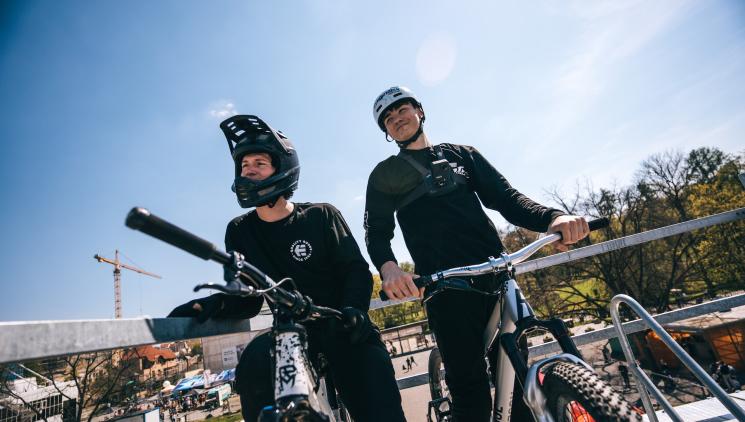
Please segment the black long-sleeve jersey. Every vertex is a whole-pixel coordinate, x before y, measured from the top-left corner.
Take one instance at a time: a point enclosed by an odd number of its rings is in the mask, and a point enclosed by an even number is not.
[[[502,251],[503,247],[494,224],[486,215],[481,205],[499,212],[511,223],[534,231],[545,231],[555,217],[564,214],[559,210],[546,207],[535,202],[512,187],[507,181],[474,147],[450,144],[438,145],[454,172],[466,178],[468,184],[459,184],[454,191],[440,196],[423,196],[396,211],[397,203],[421,183],[422,175],[409,163],[397,156],[392,156],[378,164],[370,175],[367,186],[365,220],[366,242],[369,255],[378,270],[387,261],[397,262],[390,245],[395,226],[394,213],[403,233],[405,242],[414,262],[418,274],[431,274],[440,270],[482,262]],[[402,150],[402,154],[408,154],[427,168],[437,157],[433,147],[419,150]]]
[[[227,226],[225,238],[226,249],[241,252],[246,260],[277,281],[287,277],[291,277],[300,292],[311,297],[316,304],[337,308],[352,306],[364,312],[368,311],[372,289],[372,277],[367,263],[362,256],[358,246],[340,212],[330,204],[295,203],[294,210],[288,217],[276,222],[266,222],[261,220],[254,210],[232,220]]]

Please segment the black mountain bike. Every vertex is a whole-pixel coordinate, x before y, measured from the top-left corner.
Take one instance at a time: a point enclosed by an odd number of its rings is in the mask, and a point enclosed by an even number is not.
[[[314,305],[310,298],[296,291],[283,289],[280,284],[290,281],[288,277],[277,284],[267,275],[243,259],[242,255],[236,252],[227,253],[217,249],[215,245],[161,219],[142,208],[132,208],[126,219],[126,225],[168,243],[203,259],[215,261],[223,266],[226,285],[212,283],[196,285],[194,290],[213,289],[230,295],[249,296],[263,296],[272,304],[271,308],[275,318],[271,330],[274,346],[272,353],[274,368],[274,404],[262,410],[258,422],[302,421],[313,422],[343,422],[351,420],[334,389],[326,384],[324,379],[319,376],[309,359],[306,330],[300,323],[327,318],[343,319],[341,312],[331,308]]]

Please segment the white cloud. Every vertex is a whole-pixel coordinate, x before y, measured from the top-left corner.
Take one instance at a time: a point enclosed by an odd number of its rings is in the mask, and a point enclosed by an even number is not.
[[[221,119],[225,119],[238,113],[233,102],[228,100],[221,100],[216,102],[211,107],[210,105],[209,115]]]
[[[421,83],[426,86],[433,86],[440,83],[449,77],[455,65],[457,50],[455,40],[448,34],[437,34],[426,38],[418,50],[416,60],[416,68],[418,77]]]

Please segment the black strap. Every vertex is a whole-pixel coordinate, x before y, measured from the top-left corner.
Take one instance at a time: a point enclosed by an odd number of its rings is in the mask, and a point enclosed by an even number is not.
[[[430,170],[426,168],[418,162],[409,154],[403,154],[403,150],[396,155],[403,159],[413,166],[422,176],[426,176],[430,174]]]
[[[431,177],[431,169],[428,169],[418,162],[409,154],[404,154],[404,150],[402,150],[396,155],[406,161],[422,175],[422,180],[418,186],[411,191],[401,200],[396,205],[396,210],[399,210],[406,206],[415,200],[427,194],[429,190],[429,186],[425,182],[426,178]],[[467,179],[463,176],[457,173],[454,173],[454,179],[457,184],[467,185]],[[446,159],[440,145],[434,145],[433,149],[439,159]]]

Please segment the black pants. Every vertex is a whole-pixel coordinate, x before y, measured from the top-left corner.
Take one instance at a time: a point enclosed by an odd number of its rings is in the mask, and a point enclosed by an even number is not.
[[[498,297],[469,292],[448,290],[438,293],[427,302],[427,310],[430,327],[433,331],[445,366],[445,378],[452,397],[452,412],[456,422],[489,422],[492,408],[489,379],[484,353],[484,332]],[[516,380],[513,398],[512,420],[519,421],[533,420],[530,412],[522,399],[522,391]]]
[[[401,403],[401,399],[390,358],[377,332],[369,337],[366,342],[355,345],[351,344],[345,335],[324,333],[317,330],[309,330],[309,349],[312,357],[321,351],[328,360],[328,371],[344,403],[355,422],[376,421],[405,421]],[[254,338],[242,353],[236,372],[236,389],[241,398],[242,412],[245,422],[255,422],[262,408],[274,402],[273,373],[270,352],[272,341],[270,334],[266,333]]]

